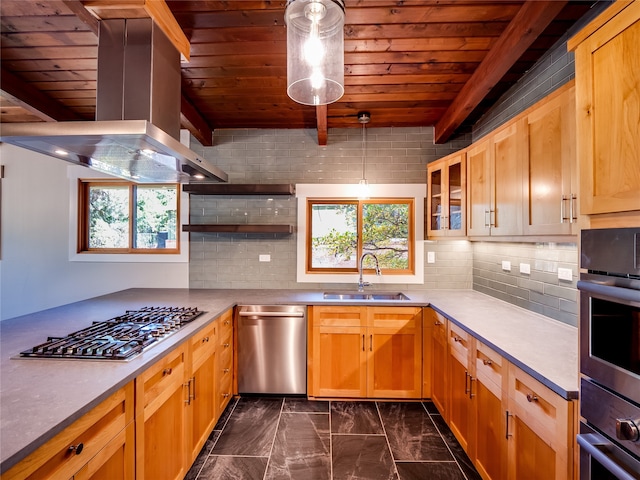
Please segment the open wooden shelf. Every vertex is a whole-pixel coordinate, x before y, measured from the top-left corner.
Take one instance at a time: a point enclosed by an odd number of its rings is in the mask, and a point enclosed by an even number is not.
[[[291,184],[237,184],[215,183],[192,183],[190,184],[183,184],[183,191],[191,194],[208,195],[295,195],[295,185]]]
[[[182,230],[185,232],[221,233],[228,233],[249,234],[253,233],[260,234],[264,233],[285,234],[293,234],[293,226],[284,224],[198,224],[190,224],[188,225],[183,225]]]

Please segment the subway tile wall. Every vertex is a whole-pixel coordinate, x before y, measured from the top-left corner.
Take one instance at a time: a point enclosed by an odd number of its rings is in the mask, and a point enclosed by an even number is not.
[[[578,275],[578,260],[577,245],[573,243],[562,244],[550,243],[509,243],[473,242],[473,289],[527,309],[577,327],[577,308],[578,293],[576,287]],[[566,268],[572,270],[572,281],[558,280],[558,268]],[[530,265],[530,274],[520,273],[520,263]],[[502,261],[510,261],[511,271],[502,270]]]
[[[293,129],[289,130],[249,129],[215,130],[213,147],[190,146],[227,172],[231,183],[355,183],[362,177],[362,129],[329,129],[328,146],[317,146],[316,130]],[[318,289],[328,285],[296,282],[296,232],[292,235],[256,235],[192,233],[190,243],[190,288],[259,288]],[[471,140],[471,133],[463,134],[444,145],[433,145],[433,127],[415,128],[366,128],[365,173],[369,183],[426,183],[426,164],[467,146]],[[297,225],[296,197],[283,196],[220,196],[190,195],[190,223],[272,223]],[[472,247],[468,242],[428,242],[424,247],[436,252],[437,264],[425,264],[425,285],[393,285],[385,288],[410,290],[417,288],[471,288]],[[270,255],[271,262],[259,262],[259,255]],[[329,288],[354,287],[349,284],[341,285],[331,284]]]

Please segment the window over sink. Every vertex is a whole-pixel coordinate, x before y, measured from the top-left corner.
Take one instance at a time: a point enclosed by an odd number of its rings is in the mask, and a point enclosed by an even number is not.
[[[354,185],[310,184],[298,184],[295,189],[298,199],[297,282],[349,283],[358,281],[359,261],[363,254],[372,253],[377,257],[382,275],[374,276],[375,261],[369,256],[365,257],[363,265],[364,273],[372,284],[394,284],[423,283],[424,200],[426,187],[422,184],[382,184],[370,185],[371,191],[368,199],[359,199]]]

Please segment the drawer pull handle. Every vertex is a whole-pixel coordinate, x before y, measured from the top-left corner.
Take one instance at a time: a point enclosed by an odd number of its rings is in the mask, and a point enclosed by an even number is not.
[[[223,373],[229,373],[230,369],[229,368],[225,368],[224,370],[223,368]]]
[[[435,321],[434,324],[435,326],[439,326],[442,325],[442,322],[438,321]]]
[[[538,400],[538,399],[537,395],[533,394],[529,393],[531,394],[527,394],[526,397],[528,402],[537,402]]]
[[[455,336],[454,339],[455,342],[461,342],[462,340],[462,338],[457,336]]]
[[[483,359],[483,364],[489,366],[487,365],[492,365],[492,361],[488,359]]]
[[[207,337],[209,336],[205,337],[202,339],[202,343],[210,342],[209,341],[209,337]]]
[[[224,398],[228,398],[230,395],[229,393],[225,393],[222,395]]]
[[[172,371],[172,368],[167,368],[163,370],[162,373],[163,376],[171,375]]]
[[[84,447],[83,443],[78,443],[80,444],[69,446],[68,451],[71,452],[75,452],[76,455],[80,455],[82,452]]]
[[[226,320],[224,323],[224,325],[229,325],[230,324],[229,320]]]
[[[223,347],[227,348],[231,345],[229,343],[225,343],[224,342]]]
[[[506,411],[505,426],[505,438],[508,440],[511,435],[509,432],[509,417],[511,416],[509,412],[510,411]]]

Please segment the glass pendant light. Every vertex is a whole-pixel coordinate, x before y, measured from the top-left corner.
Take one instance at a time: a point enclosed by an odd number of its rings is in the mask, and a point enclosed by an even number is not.
[[[344,24],[345,10],[343,0],[288,0],[285,12],[285,20],[287,27],[287,94],[293,100],[304,105],[322,105],[334,102],[341,98],[344,92]]]
[[[357,193],[358,191],[358,198],[363,199],[369,199],[369,185],[366,179],[366,174],[365,170],[366,164],[366,131],[365,126],[370,120],[370,112],[358,112],[358,120],[362,125],[362,177],[358,184]]]

